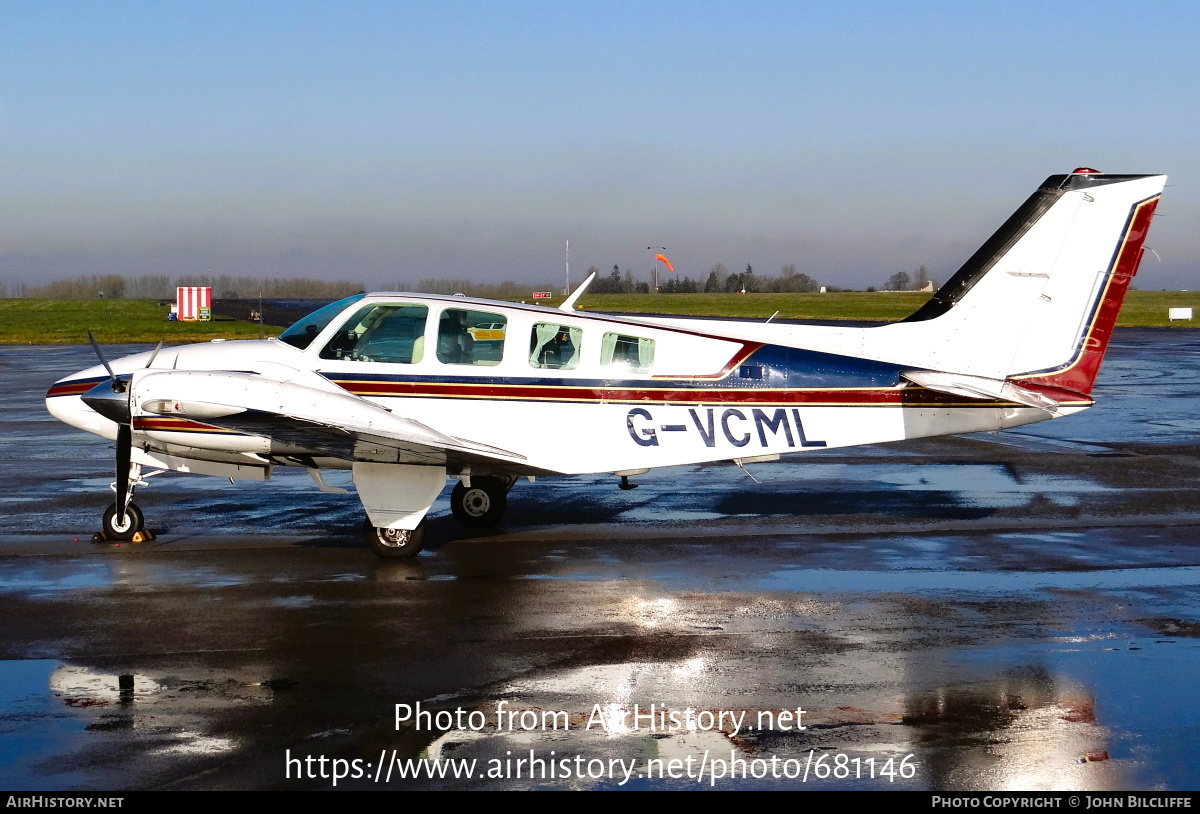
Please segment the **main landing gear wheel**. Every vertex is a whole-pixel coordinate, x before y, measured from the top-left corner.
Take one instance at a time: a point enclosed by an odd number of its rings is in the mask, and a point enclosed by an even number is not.
[[[414,557],[423,549],[426,533],[426,524],[423,519],[415,530],[379,528],[367,525],[366,534],[368,545],[378,557],[390,559],[406,559]]]
[[[118,522],[116,504],[110,505],[103,515],[103,531],[106,538],[110,540],[121,541],[131,541],[135,535],[144,529],[144,517],[139,507],[130,501],[125,512],[125,516]]]
[[[472,476],[470,487],[465,487],[461,481],[456,484],[450,497],[451,508],[454,516],[462,525],[473,528],[492,527],[501,520],[507,509],[507,487],[503,480],[485,476]]]

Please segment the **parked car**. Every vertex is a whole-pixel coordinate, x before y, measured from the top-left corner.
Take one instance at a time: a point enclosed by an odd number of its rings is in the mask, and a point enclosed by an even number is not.
[[[467,329],[468,332],[474,340],[479,342],[494,341],[503,341],[506,333],[505,328],[507,324],[500,322],[494,322],[492,323],[482,323],[478,325]]]

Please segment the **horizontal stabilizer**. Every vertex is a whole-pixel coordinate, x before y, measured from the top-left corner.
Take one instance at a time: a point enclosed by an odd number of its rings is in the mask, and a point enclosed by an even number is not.
[[[949,394],[977,398],[994,399],[1013,402],[1044,410],[1053,414],[1058,412],[1059,402],[1040,393],[1018,386],[1012,382],[971,375],[926,371],[911,370],[901,372],[902,378],[927,389]]]

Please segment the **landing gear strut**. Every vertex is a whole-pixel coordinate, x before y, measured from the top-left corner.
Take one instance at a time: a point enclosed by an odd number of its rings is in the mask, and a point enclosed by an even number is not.
[[[469,488],[459,481],[455,486],[450,497],[451,508],[454,516],[462,525],[472,528],[482,528],[494,526],[501,520],[507,510],[507,494],[512,484],[499,478],[488,476],[471,476]]]
[[[118,474],[125,473],[127,478],[124,490],[119,489],[116,482],[111,485],[116,494],[116,500],[105,510],[102,520],[102,531],[93,536],[93,542],[133,542],[138,543],[154,539],[154,535],[145,529],[144,515],[139,506],[131,500],[136,486],[145,485],[140,465],[127,463],[118,466]],[[119,517],[118,506],[125,504],[124,515]],[[146,475],[148,477],[159,472],[153,472]],[[124,456],[118,455],[119,461]]]

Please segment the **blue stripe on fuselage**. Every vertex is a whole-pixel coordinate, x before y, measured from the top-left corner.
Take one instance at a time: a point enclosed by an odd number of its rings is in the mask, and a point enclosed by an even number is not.
[[[472,371],[472,375],[430,375],[423,373],[403,374],[408,365],[374,362],[381,372],[322,370],[320,374],[332,380],[372,382],[409,381],[439,384],[482,384],[533,386],[567,386],[601,388],[674,389],[731,389],[847,389],[893,387],[900,385],[900,365],[808,350],[769,345],[760,348],[738,364],[723,379],[689,378],[684,375],[674,378],[628,379],[587,379],[564,376],[492,376],[475,374],[481,367],[446,365],[448,371],[456,369]],[[671,371],[663,371],[655,375],[672,376]]]

